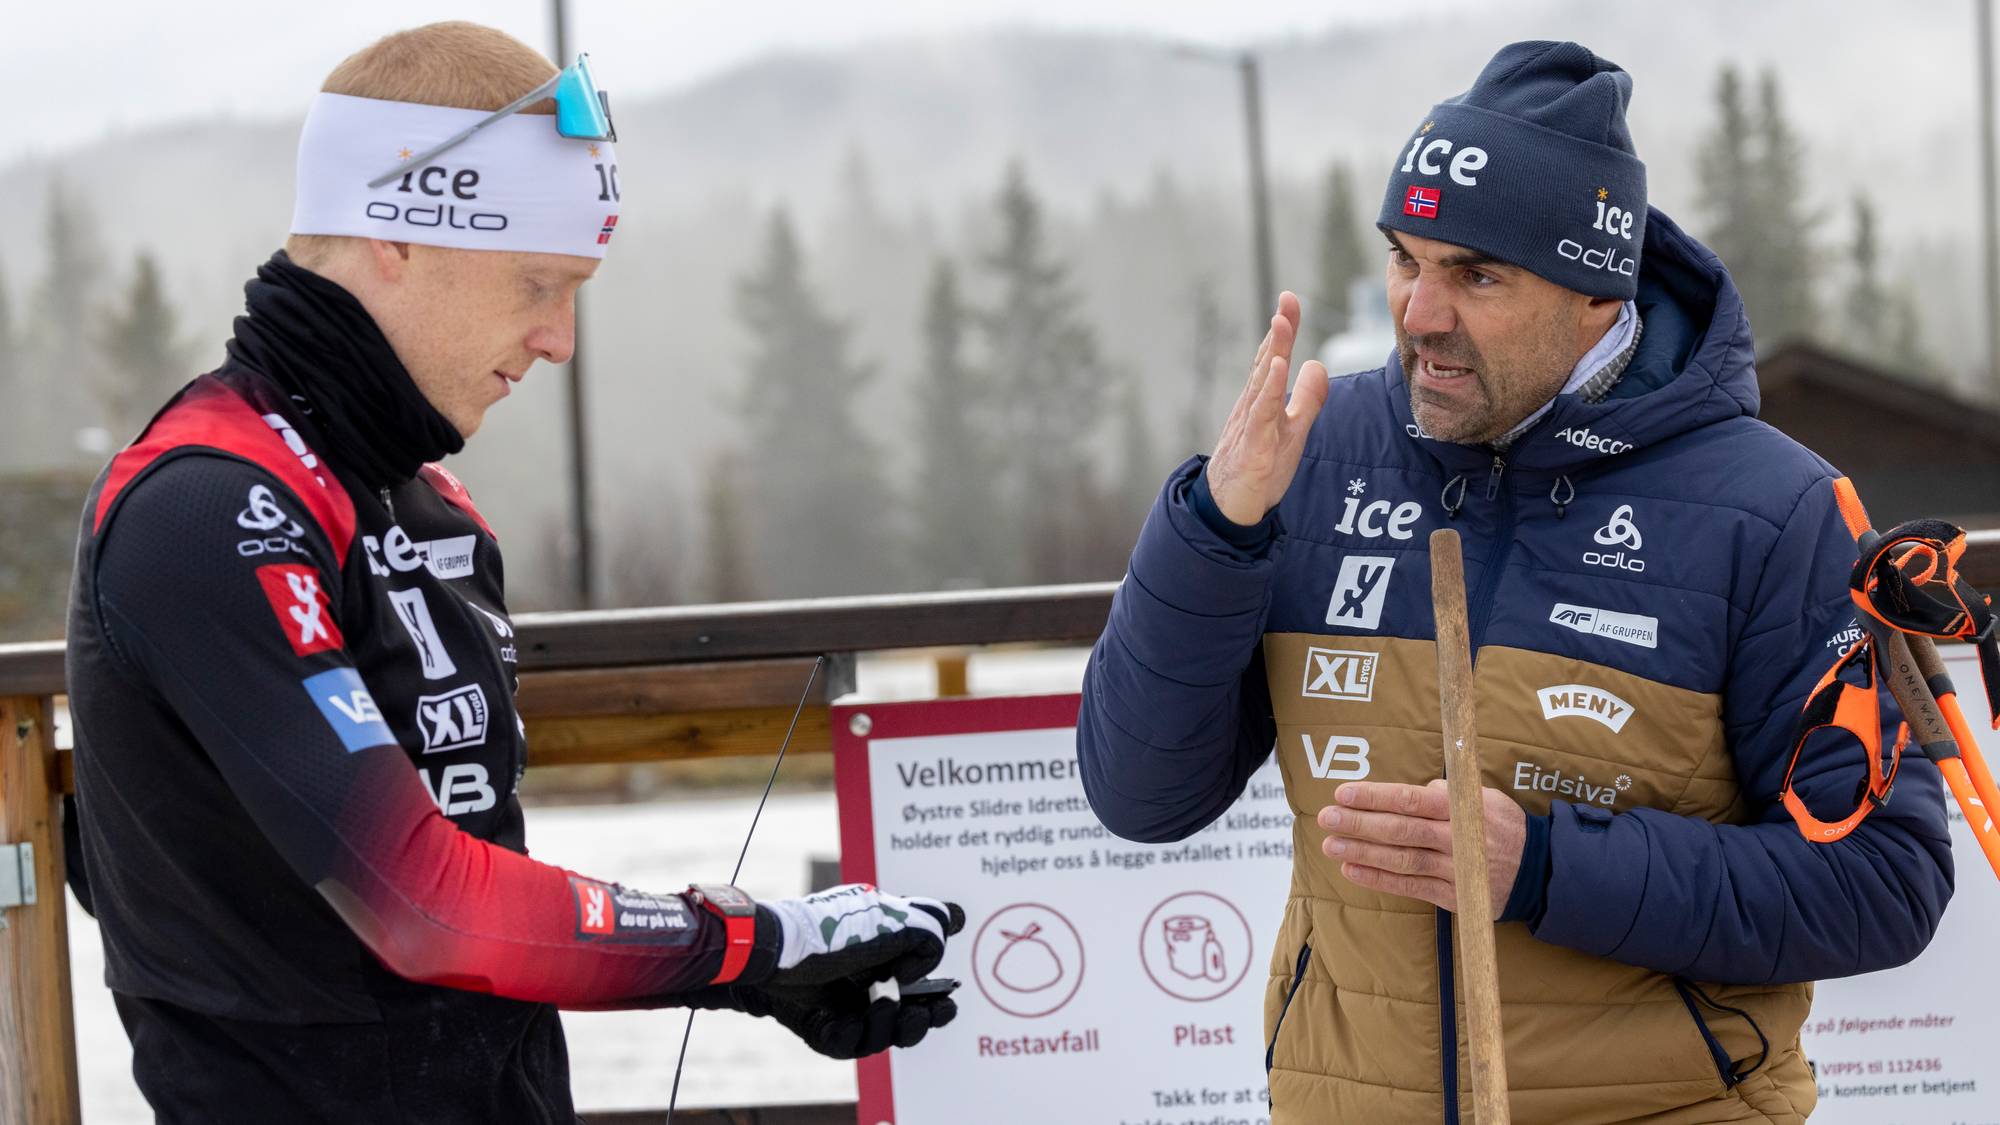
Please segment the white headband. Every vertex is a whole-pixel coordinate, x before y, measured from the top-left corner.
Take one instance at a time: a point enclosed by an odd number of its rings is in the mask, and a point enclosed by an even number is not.
[[[321,93],[315,96],[300,137],[292,233],[355,236],[465,249],[540,252],[602,258],[618,221],[620,193],[615,152],[611,143],[562,137],[551,115],[514,113],[497,121],[426,165],[372,190],[367,182],[487,116],[487,112]]]

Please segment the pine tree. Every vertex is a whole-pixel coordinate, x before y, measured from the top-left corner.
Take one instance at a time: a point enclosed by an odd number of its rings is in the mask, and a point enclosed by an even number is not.
[[[997,467],[993,446],[991,402],[965,355],[969,312],[959,294],[956,269],[941,257],[934,264],[923,315],[923,367],[916,380],[919,467],[913,505],[916,518],[917,556],[924,586],[957,587],[986,584],[998,578],[993,564],[1006,550],[995,525],[992,486]]]
[[[1845,323],[1844,336],[1857,353],[1873,359],[1886,358],[1890,348],[1889,329],[1894,312],[1880,277],[1879,251],[1872,203],[1864,193],[1854,198],[1855,235],[1851,251],[1852,278],[1844,301]]]
[[[1818,272],[1811,232],[1815,217],[1809,212],[1803,191],[1806,177],[1804,145],[1785,117],[1776,73],[1766,69],[1761,78],[1757,125],[1758,155],[1757,171],[1759,256],[1763,287],[1757,295],[1762,306],[1751,305],[1753,324],[1761,341],[1772,344],[1813,335],[1818,327],[1813,281]]]
[[[1747,108],[1742,81],[1733,67],[1725,65],[1719,73],[1716,96],[1718,119],[1697,155],[1701,205],[1708,217],[1707,240],[1729,270],[1743,296],[1760,349],[1813,334],[1818,327],[1813,282],[1816,275],[1816,253],[1810,233],[1815,217],[1808,210],[1804,194],[1804,146],[1786,119],[1775,73],[1767,71],[1761,77],[1755,115]]]
[[[1012,163],[996,201],[1001,235],[983,260],[998,291],[998,301],[979,318],[988,347],[994,390],[1004,404],[1001,432],[1011,467],[1006,498],[1019,516],[1012,522],[1027,582],[1044,583],[1079,579],[1097,550],[1092,540],[1106,532],[1073,498],[1096,490],[1095,446],[1102,427],[1105,377],[1092,330],[1077,314],[1064,267],[1049,252],[1040,203],[1028,185],[1022,167]]]
[[[1364,248],[1362,226],[1356,221],[1351,169],[1344,163],[1335,163],[1329,171],[1319,233],[1316,292],[1309,314],[1311,330],[1304,341],[1312,348],[1347,330],[1352,325],[1351,290],[1368,269],[1368,256]]]
[[[1717,75],[1716,100],[1718,119],[1712,132],[1702,142],[1697,153],[1700,207],[1707,216],[1706,241],[1742,284],[1744,267],[1750,266],[1754,243],[1755,203],[1754,163],[1751,148],[1751,124],[1744,106],[1740,76],[1732,65],[1724,64]]]
[[[18,357],[15,346],[15,332],[12,320],[12,307],[4,271],[0,268],[0,394],[7,394],[11,396],[13,380],[17,373]]]
[[[165,299],[156,262],[150,253],[142,252],[136,256],[133,277],[121,304],[104,312],[104,324],[96,339],[105,363],[93,385],[105,427],[120,441],[136,436],[139,427],[189,376],[185,368],[189,350],[180,340],[175,314]]]
[[[1193,385],[1183,431],[1183,454],[1209,452],[1227,415],[1216,413],[1220,406],[1215,400],[1215,386],[1220,373],[1227,330],[1212,275],[1202,275],[1191,288],[1190,329],[1190,361]]]
[[[1128,512],[1142,513],[1148,510],[1150,500],[1159,489],[1170,466],[1161,464],[1156,450],[1146,399],[1139,381],[1126,371],[1118,381],[1122,389],[1117,412],[1120,424],[1119,448],[1121,459],[1119,495],[1113,498]],[[1135,522],[1131,529],[1136,535],[1137,527]]]
[[[44,221],[45,271],[31,294],[28,319],[15,343],[26,362],[16,381],[18,394],[36,405],[37,424],[19,436],[28,462],[46,465],[76,460],[82,431],[100,422],[92,391],[102,377],[92,329],[104,267],[103,253],[93,233],[94,221],[62,181],[52,182]]]
[[[708,602],[717,603],[751,600],[755,593],[750,567],[743,508],[739,498],[742,460],[738,455],[726,451],[716,455],[708,465],[703,485],[702,504],[706,527],[704,581],[704,596]]]
[[[782,208],[773,213],[761,262],[738,285],[738,317],[753,343],[742,407],[752,442],[744,472],[749,530],[762,585],[777,597],[877,591],[894,586],[897,552],[885,537],[886,513],[893,507],[879,469],[878,455],[853,416],[854,400],[872,372],[848,358],[848,327],[825,310],[806,282],[804,258],[790,220]]]
[[[96,291],[103,275],[103,254],[91,232],[94,223],[83,207],[72,199],[63,181],[52,182],[44,224],[46,271],[34,295],[32,323],[38,328],[42,343],[67,349],[90,337],[88,328],[95,305]]]

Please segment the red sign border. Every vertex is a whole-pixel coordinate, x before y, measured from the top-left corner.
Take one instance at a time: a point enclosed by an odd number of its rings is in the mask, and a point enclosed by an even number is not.
[[[839,704],[830,708],[843,881],[877,883],[868,750],[873,740],[934,736],[1072,728],[1078,723],[1081,693]],[[895,1125],[891,1050],[857,1061],[858,1125]],[[853,717],[865,714],[870,722],[866,733],[853,731]]]

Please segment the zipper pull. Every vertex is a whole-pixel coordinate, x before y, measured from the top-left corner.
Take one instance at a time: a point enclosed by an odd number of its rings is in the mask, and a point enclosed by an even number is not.
[[[389,488],[385,486],[380,489],[380,497],[392,520],[396,519]]]
[[[1497,498],[1500,484],[1505,467],[1504,456],[1496,454],[1490,471],[1486,493],[1486,499],[1490,501]]]

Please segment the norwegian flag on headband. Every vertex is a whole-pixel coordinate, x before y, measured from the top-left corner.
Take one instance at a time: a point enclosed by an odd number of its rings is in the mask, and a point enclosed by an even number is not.
[[[1437,217],[1439,204],[1441,199],[1441,189],[1412,185],[1407,192],[1403,210],[1404,215],[1433,219]]]

